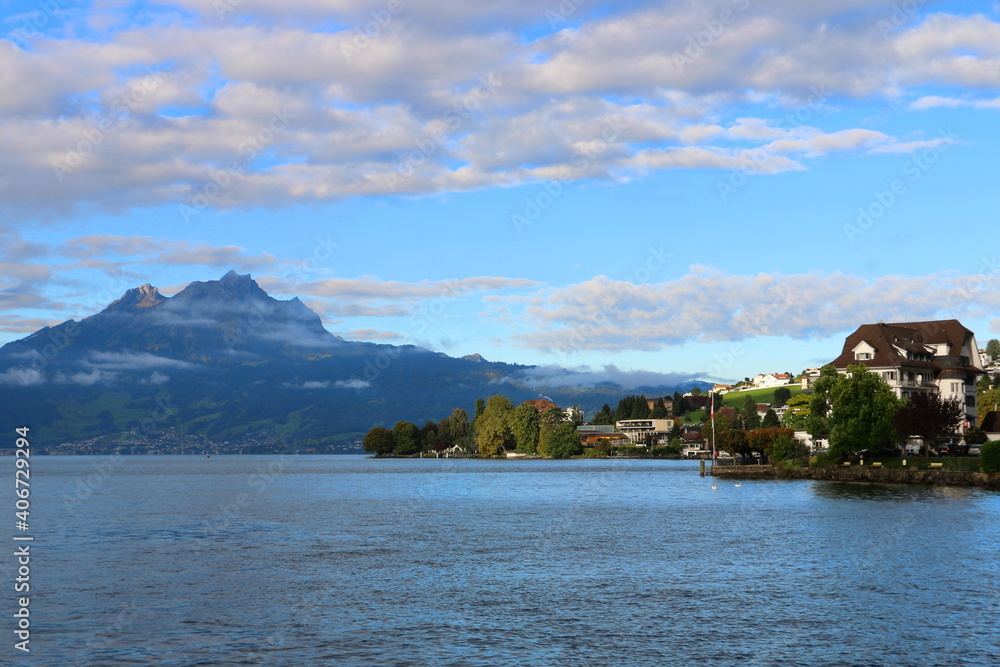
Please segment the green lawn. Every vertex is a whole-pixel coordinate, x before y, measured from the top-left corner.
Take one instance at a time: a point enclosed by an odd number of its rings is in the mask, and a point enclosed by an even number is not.
[[[774,403],[774,393],[776,388],[764,388],[762,389],[755,389],[746,391],[732,392],[723,395],[723,405],[741,409],[747,395],[752,396],[757,403]],[[801,385],[798,384],[794,385],[787,385],[786,388],[790,390],[791,396],[794,396],[802,392]]]

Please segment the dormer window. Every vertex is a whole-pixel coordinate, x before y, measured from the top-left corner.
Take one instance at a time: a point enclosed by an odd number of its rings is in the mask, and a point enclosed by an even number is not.
[[[871,354],[867,352],[857,352],[856,355],[856,360],[870,360],[871,358]]]

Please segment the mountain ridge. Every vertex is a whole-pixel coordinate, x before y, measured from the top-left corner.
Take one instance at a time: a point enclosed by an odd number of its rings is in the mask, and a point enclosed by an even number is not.
[[[148,437],[202,438],[213,442],[268,439],[286,444],[304,441],[341,445],[357,438],[374,425],[389,425],[401,420],[419,422],[444,419],[455,406],[471,411],[476,398],[502,393],[517,402],[535,397],[540,390],[566,405],[579,404],[593,414],[604,402],[615,403],[627,393],[621,386],[573,386],[573,372],[560,369],[562,386],[549,387],[536,366],[488,361],[478,354],[457,358],[413,346],[398,346],[346,340],[326,330],[320,317],[297,298],[282,301],[270,296],[249,275],[230,271],[217,281],[194,281],[171,298],[149,283],[130,289],[96,314],[43,329],[0,347],[0,397],[10,408],[0,418],[0,426],[10,429],[31,421],[42,445],[105,439],[113,443],[145,430]],[[164,412],[162,404],[177,406]]]

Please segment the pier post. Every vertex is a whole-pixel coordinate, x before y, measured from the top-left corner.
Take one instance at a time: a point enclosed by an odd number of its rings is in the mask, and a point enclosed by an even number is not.
[[[700,466],[699,464],[700,472],[700,476],[703,477],[706,475],[706,468],[705,461],[704,459],[700,459]]]

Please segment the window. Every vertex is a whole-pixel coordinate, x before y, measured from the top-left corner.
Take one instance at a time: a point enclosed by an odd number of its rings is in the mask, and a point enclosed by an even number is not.
[[[869,360],[872,358],[871,357],[870,353],[863,352],[860,352],[856,353],[856,360]]]

